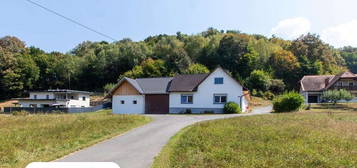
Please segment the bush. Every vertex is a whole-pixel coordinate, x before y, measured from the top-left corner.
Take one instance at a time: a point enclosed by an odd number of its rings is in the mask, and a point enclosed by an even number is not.
[[[353,99],[353,97],[351,93],[346,90],[342,89],[340,90],[329,90],[324,92],[322,96],[322,98],[324,101],[331,102],[334,104],[335,104],[340,100],[344,100],[349,101]]]
[[[266,92],[264,92],[263,98],[269,100],[273,100],[275,96],[272,92],[268,91]]]
[[[30,114],[28,111],[20,110],[22,111],[13,111],[11,114],[15,116],[26,116]]]
[[[237,103],[233,102],[227,102],[224,106],[224,113],[228,114],[241,113],[241,109],[239,105]]]
[[[115,84],[113,83],[108,83],[102,88],[104,89],[104,93],[107,94],[115,87]]]
[[[262,91],[257,91],[255,96],[263,98],[264,96],[264,92]]]
[[[284,82],[280,79],[272,79],[270,85],[269,90],[275,94],[279,94],[283,93],[284,90],[286,86]]]
[[[250,89],[255,89],[261,91],[266,91],[268,90],[270,85],[271,77],[268,73],[262,70],[253,70],[255,71],[251,72],[250,77],[249,76],[247,80],[247,84],[249,88]]]
[[[275,98],[273,101],[273,108],[275,112],[288,112],[295,111],[302,107],[304,102],[304,98],[299,93],[293,92],[287,92],[280,96]]]
[[[257,92],[254,88],[252,91],[252,96],[257,96]]]

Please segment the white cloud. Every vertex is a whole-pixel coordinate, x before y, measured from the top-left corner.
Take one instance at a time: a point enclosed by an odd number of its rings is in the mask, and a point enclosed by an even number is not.
[[[336,47],[341,47],[350,45],[356,47],[357,47],[357,20],[352,20],[352,21],[324,29],[321,34],[321,38],[326,42]]]
[[[311,27],[310,21],[307,19],[302,17],[298,17],[296,18],[291,18],[280,21],[276,27],[272,28],[271,33],[279,37],[289,39],[294,39],[300,36],[309,32]]]

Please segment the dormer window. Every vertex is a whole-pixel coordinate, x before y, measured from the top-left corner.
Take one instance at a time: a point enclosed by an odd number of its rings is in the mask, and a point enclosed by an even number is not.
[[[223,77],[217,77],[215,78],[214,79],[214,84],[223,84]]]

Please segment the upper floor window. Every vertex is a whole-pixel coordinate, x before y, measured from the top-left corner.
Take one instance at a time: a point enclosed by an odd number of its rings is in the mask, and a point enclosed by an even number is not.
[[[193,95],[191,94],[183,94],[185,95],[181,95],[181,104],[193,104]]]
[[[37,95],[34,95],[34,99],[37,99]]]
[[[122,103],[120,104],[125,104],[125,101],[123,100],[119,101]]]
[[[214,78],[214,84],[223,84],[223,77],[216,77],[218,78]]]
[[[214,94],[214,104],[223,104],[227,102],[227,94]]]
[[[336,83],[336,86],[342,86],[342,82],[340,81]]]
[[[133,104],[137,104],[137,100],[133,100]]]
[[[82,99],[84,102],[86,99],[86,97],[83,96]]]
[[[49,95],[46,95],[46,99],[49,99]]]

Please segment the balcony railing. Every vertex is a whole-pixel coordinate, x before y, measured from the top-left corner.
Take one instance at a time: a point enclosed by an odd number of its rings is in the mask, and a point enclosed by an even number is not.
[[[334,89],[339,90],[339,89],[352,90],[357,90],[357,86],[334,86]]]

